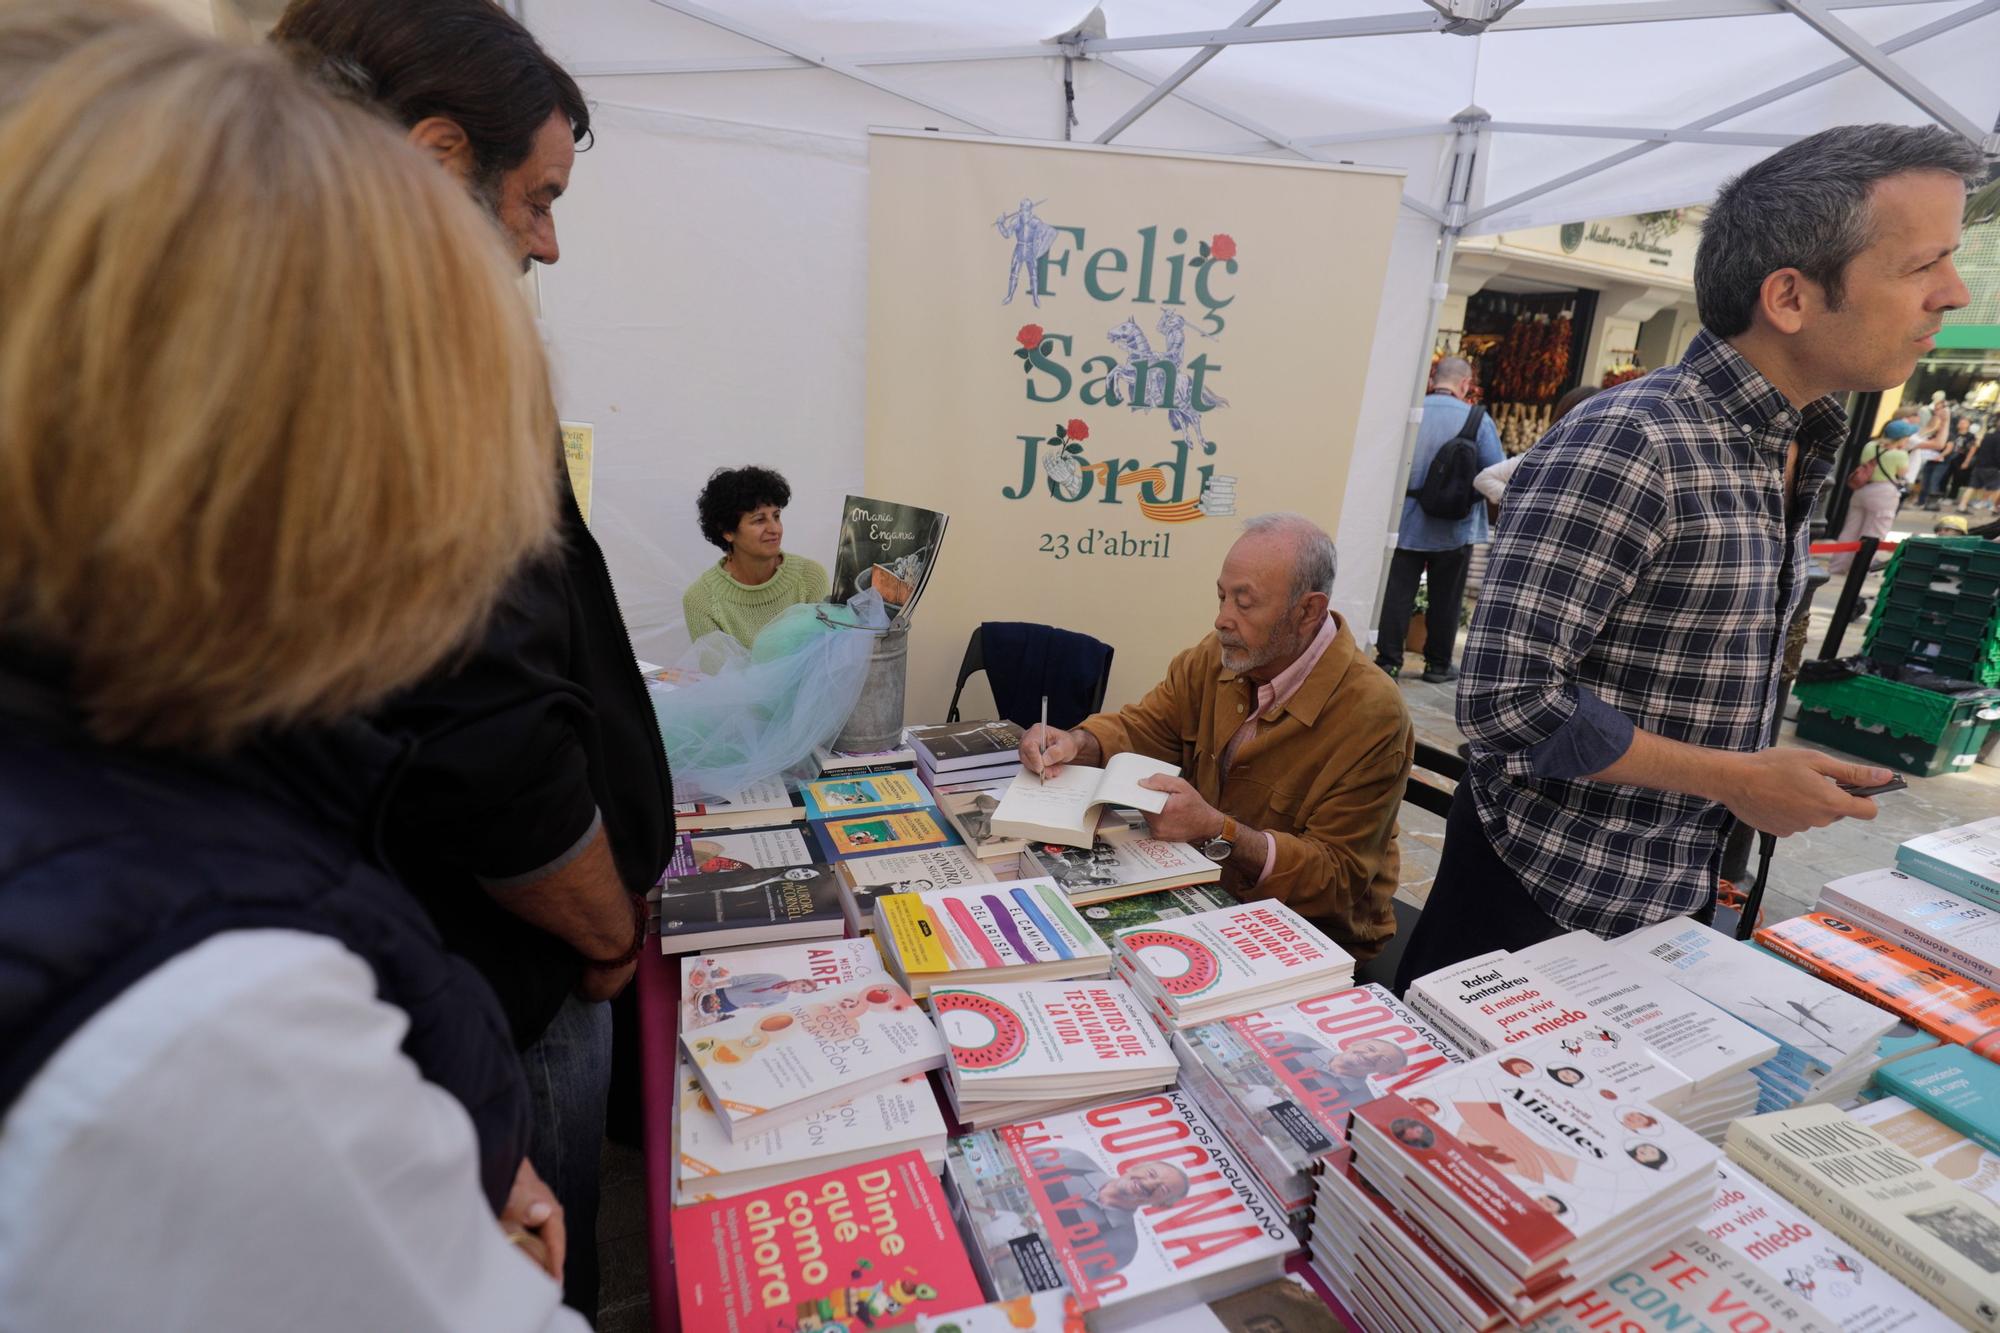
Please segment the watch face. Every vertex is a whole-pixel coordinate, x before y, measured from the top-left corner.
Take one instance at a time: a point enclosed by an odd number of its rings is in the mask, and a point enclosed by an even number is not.
[[[1201,850],[1206,857],[1214,862],[1221,863],[1227,861],[1233,851],[1233,845],[1227,840],[1220,838],[1215,838],[1204,845]]]

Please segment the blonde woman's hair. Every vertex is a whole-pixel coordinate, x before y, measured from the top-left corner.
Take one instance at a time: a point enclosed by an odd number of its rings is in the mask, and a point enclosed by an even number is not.
[[[214,749],[266,728],[326,721],[365,709],[439,665],[480,626],[516,565],[552,540],[557,456],[546,363],[494,229],[461,188],[366,111],[331,100],[266,51],[222,45],[117,0],[0,0],[0,317],[0,634],[62,657],[85,721],[103,740]]]

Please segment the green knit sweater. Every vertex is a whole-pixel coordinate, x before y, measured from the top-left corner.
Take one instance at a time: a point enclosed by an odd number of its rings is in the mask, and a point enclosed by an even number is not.
[[[748,647],[762,628],[790,605],[824,601],[829,593],[829,577],[824,567],[811,559],[787,553],[773,578],[760,585],[746,585],[729,576],[719,561],[704,572],[683,596],[683,612],[690,640],[712,631],[721,630]]]

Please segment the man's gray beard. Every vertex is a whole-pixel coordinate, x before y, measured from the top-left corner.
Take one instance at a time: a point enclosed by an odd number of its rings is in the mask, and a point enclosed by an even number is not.
[[[502,172],[480,173],[475,171],[472,179],[470,193],[498,230],[502,232],[503,240],[511,245],[511,237],[507,236],[500,214],[502,191]],[[525,256],[520,260],[520,270],[524,275],[532,269],[532,258]]]
[[[1288,643],[1274,639],[1261,653],[1249,656],[1240,662],[1232,660],[1232,654],[1242,657],[1244,650],[1234,650],[1224,647],[1222,651],[1222,664],[1225,669],[1241,674],[1257,670],[1282,657],[1296,654],[1301,642],[1297,636],[1293,636]]]

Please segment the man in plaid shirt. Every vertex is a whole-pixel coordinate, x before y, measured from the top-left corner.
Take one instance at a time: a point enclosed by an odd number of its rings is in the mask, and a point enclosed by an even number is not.
[[[1984,168],[1976,148],[1944,129],[1877,125],[1832,129],[1780,151],[1724,186],[1704,226],[1696,263],[1696,296],[1704,328],[1680,363],[1591,398],[1533,447],[1512,480],[1464,655],[1456,713],[1471,744],[1471,767],[1454,800],[1438,876],[1400,967],[1396,985],[1494,948],[1517,949],[1574,928],[1612,937],[1670,916],[1711,910],[1721,847],[1732,817],[1779,837],[1876,811],[1838,786],[1886,782],[1887,772],[1771,743],[1785,628],[1801,596],[1809,516],[1846,433],[1836,393],[1892,388],[1908,378],[1948,311],[1970,300],[1952,265],[1968,179]]]

